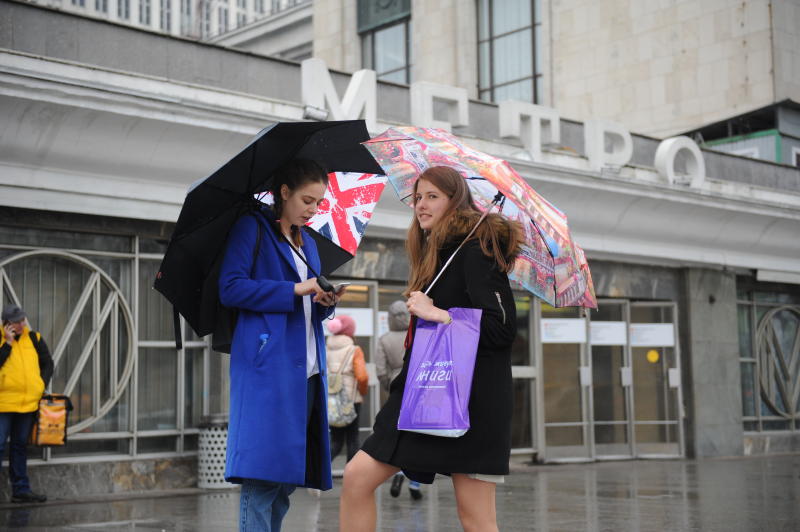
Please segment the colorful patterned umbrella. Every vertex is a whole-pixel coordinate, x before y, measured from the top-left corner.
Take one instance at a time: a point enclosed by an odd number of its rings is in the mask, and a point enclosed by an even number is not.
[[[567,223],[566,215],[537,193],[507,162],[468,147],[453,135],[443,130],[409,127],[390,128],[381,135],[363,143],[379,163],[403,202],[411,206],[414,182],[425,169],[434,166],[448,166],[460,172],[467,180],[477,205],[484,211],[493,207],[493,200],[499,191],[509,201],[500,200],[500,211],[504,216],[522,223],[527,239],[509,277],[521,286],[555,307],[580,306],[590,308],[597,307],[590,271],[583,251],[572,239]]]

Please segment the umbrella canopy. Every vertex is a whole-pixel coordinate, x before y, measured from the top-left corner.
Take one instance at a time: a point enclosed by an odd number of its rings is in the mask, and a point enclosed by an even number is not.
[[[455,169],[466,178],[476,203],[483,211],[493,208],[498,191],[505,197],[499,201],[500,212],[510,219],[520,221],[525,231],[525,243],[509,277],[526,289],[555,307],[579,306],[590,308],[597,307],[590,271],[582,249],[573,242],[568,226],[566,215],[536,192],[507,162],[468,147],[453,135],[443,130],[409,127],[395,127],[364,143],[382,167],[402,201],[411,206],[414,184],[421,173],[431,166],[447,166]]]
[[[322,201],[316,213],[306,225],[320,248],[319,241],[323,241],[323,245],[328,246],[332,243],[349,254],[348,259],[354,256],[378,201],[387,181],[386,176],[353,172],[333,172],[328,175],[329,183]],[[341,265],[337,259],[323,260],[323,276]],[[257,195],[257,199],[267,205],[274,205],[274,199],[270,192]],[[335,264],[336,268],[328,268]]]
[[[360,143],[370,138],[363,120],[350,121],[278,123],[263,130],[238,154],[206,178],[192,185],[186,197],[155,282],[154,287],[168,299],[199,336],[210,334],[218,326],[220,308],[217,281],[229,231],[240,216],[261,206],[254,194],[269,188],[271,175],[284,163],[294,158],[312,159],[329,171],[382,174],[382,170],[370,154]],[[308,232],[316,241],[323,267],[321,274],[330,273],[352,257],[355,249],[346,250],[312,229]]]

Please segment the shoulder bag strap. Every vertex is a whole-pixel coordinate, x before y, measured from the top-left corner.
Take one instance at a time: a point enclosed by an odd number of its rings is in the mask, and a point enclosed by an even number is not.
[[[459,245],[444,264],[439,272],[424,292],[427,295],[444,272],[451,263],[457,253],[472,236],[475,232],[480,224],[488,215],[496,205],[500,204],[502,209],[502,205],[505,200],[505,196],[500,192],[498,192],[487,210],[483,213],[481,217],[469,233]],[[405,349],[410,349],[413,344],[413,335],[412,333],[416,319],[413,315],[409,323],[404,344]]]

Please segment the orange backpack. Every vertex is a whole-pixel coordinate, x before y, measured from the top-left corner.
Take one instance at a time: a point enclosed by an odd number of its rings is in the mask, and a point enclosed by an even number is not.
[[[29,444],[40,446],[62,446],[66,444],[67,436],[68,416],[73,407],[68,395],[49,394],[43,396],[39,402],[39,407],[34,425],[29,438]]]

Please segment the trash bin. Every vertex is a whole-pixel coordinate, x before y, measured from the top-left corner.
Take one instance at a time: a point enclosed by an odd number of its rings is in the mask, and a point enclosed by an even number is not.
[[[198,446],[198,487],[208,489],[232,488],[237,486],[224,480],[226,456],[226,447],[228,431],[228,416],[224,414],[217,414],[204,417],[200,426]]]

